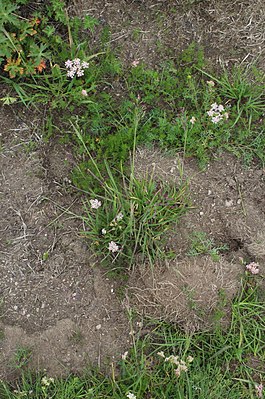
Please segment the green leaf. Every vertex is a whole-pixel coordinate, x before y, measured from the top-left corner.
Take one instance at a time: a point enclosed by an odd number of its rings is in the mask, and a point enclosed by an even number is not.
[[[91,30],[93,33],[95,26],[99,25],[99,23],[98,19],[95,18],[89,15],[86,15],[84,18],[84,25],[83,25],[85,29],[88,29]]]
[[[5,24],[11,24],[17,27],[21,26],[20,25],[20,21],[19,18],[13,13],[18,9],[17,5],[12,4],[5,0],[0,0],[0,29],[2,30]]]
[[[3,105],[10,105],[16,102],[17,100],[17,98],[16,97],[6,96],[7,97],[0,98],[1,101],[3,101]]]

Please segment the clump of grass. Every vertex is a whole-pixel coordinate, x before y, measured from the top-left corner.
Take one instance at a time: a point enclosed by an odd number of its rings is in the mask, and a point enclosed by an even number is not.
[[[16,351],[13,358],[13,367],[17,369],[21,369],[26,367],[31,359],[32,353],[31,349],[27,347],[18,347]]]
[[[92,242],[96,253],[111,263],[116,262],[125,265],[132,265],[140,254],[142,261],[147,258],[152,265],[157,258],[165,257],[165,242],[166,232],[172,228],[186,211],[188,207],[187,196],[187,186],[183,184],[177,188],[172,184],[155,180],[151,174],[141,178],[136,177],[134,161],[136,138],[139,120],[139,114],[136,109],[134,124],[134,147],[129,169],[126,174],[122,165],[116,176],[106,161],[104,162],[106,174],[102,173],[88,150],[87,153],[93,164],[95,172],[89,171],[96,180],[99,191],[88,190],[89,199],[85,207],[86,214],[82,219],[86,228],[83,234]],[[76,134],[86,149],[81,133],[75,128]]]

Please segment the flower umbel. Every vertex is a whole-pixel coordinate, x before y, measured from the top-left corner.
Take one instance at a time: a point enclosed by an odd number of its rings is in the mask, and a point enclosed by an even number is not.
[[[263,385],[261,382],[260,384],[255,386],[256,391],[258,398],[262,398],[263,396]]]
[[[213,123],[216,124],[223,120],[224,119],[228,119],[228,113],[224,111],[226,110],[222,104],[218,105],[216,102],[211,105],[211,109],[208,111],[207,112],[208,116],[210,116]]]
[[[127,351],[123,354],[122,354],[121,358],[122,356],[122,360],[126,360],[126,359],[128,355],[128,351]]]
[[[47,386],[48,387],[49,385],[54,383],[54,378],[49,377],[45,376],[41,379],[41,383],[43,386]]]
[[[82,61],[78,58],[77,58],[73,60],[67,60],[65,63],[65,67],[68,69],[67,76],[73,79],[75,75],[78,77],[80,77],[84,75],[84,70],[88,68],[89,68],[89,64],[87,62],[83,61]]]
[[[249,263],[251,264],[246,265],[246,269],[252,274],[255,275],[259,273],[259,264],[254,262]]]
[[[111,241],[108,246],[109,251],[113,252],[114,253],[118,251],[119,250],[119,246],[113,241]]]
[[[125,396],[129,399],[136,399],[136,396],[132,393],[130,392]]]
[[[102,204],[101,201],[100,201],[97,199],[92,199],[88,202],[90,202],[91,206],[92,209],[96,209],[100,208]]]
[[[135,60],[131,63],[132,67],[137,67],[140,61],[139,60]]]
[[[207,81],[207,83],[210,87],[214,87],[215,85],[214,81],[210,80],[211,81]]]
[[[124,216],[122,213],[123,212],[119,212],[116,217],[115,220],[118,221],[122,220]]]
[[[185,359],[187,360],[185,361],[179,358],[179,356],[173,355],[168,356],[170,357],[165,357],[164,352],[162,352],[164,351],[156,353],[161,357],[165,359],[163,360],[166,362],[168,362],[176,366],[175,370],[174,371],[176,376],[178,377],[180,376],[182,372],[187,372],[189,364],[194,360],[193,357],[189,356]]]

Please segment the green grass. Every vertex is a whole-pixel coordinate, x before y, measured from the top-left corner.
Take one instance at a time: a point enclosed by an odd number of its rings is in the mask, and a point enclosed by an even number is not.
[[[87,148],[100,165],[103,158],[116,167],[122,161],[126,160],[133,147],[133,110],[137,105],[144,112],[137,133],[137,144],[158,146],[173,151],[183,151],[185,146],[185,156],[196,156],[202,167],[210,160],[213,153],[221,153],[226,150],[242,158],[248,163],[257,160],[264,165],[265,161],[264,149],[265,145],[264,126],[264,95],[265,81],[264,74],[253,67],[246,70],[236,66],[230,73],[224,69],[218,76],[208,69],[202,48],[194,43],[171,61],[150,69],[142,63],[135,67],[124,66],[109,46],[110,32],[105,28],[101,30],[101,37],[96,47],[92,47],[87,39],[99,22],[88,15],[84,22],[79,18],[69,18],[63,1],[52,0],[47,9],[45,5],[39,7],[38,12],[41,22],[36,33],[29,40],[37,46],[47,46],[46,67],[42,72],[20,77],[11,78],[4,72],[1,78],[10,89],[10,93],[0,100],[11,107],[15,100],[27,106],[41,108],[46,107],[48,113],[45,133],[50,137],[52,133],[56,136],[60,135],[62,140],[73,144],[79,166],[73,172],[72,179],[76,185],[85,190],[91,185],[91,178],[85,171],[93,166],[90,159],[84,155],[84,148],[71,132],[71,123],[78,124]],[[91,64],[82,77],[67,78],[66,73],[65,60],[78,58]],[[214,123],[207,113],[214,102],[223,106],[228,118],[222,118],[218,123]],[[23,24],[17,8],[17,16],[10,13],[11,23],[5,27],[13,31],[17,23]],[[9,50],[11,44],[6,37],[4,42]],[[86,90],[87,96],[82,96],[82,90]],[[214,86],[208,84],[209,80],[214,81]],[[3,57],[2,66],[6,62]]]
[[[27,347],[18,347],[13,357],[13,360],[11,366],[17,369],[22,369],[26,367],[29,362],[31,357],[32,353],[31,349]]]
[[[125,171],[122,163],[119,170],[112,169],[107,161],[104,162],[105,173],[101,172],[87,148],[80,131],[73,125],[77,136],[91,160],[94,170],[86,169],[91,175],[98,190],[89,187],[87,193],[89,199],[85,203],[85,213],[82,218],[85,228],[82,234],[92,242],[95,252],[101,257],[102,261],[109,266],[121,264],[123,268],[130,266],[137,262],[148,260],[152,266],[157,260],[168,256],[172,257],[172,252],[165,250],[166,238],[166,233],[172,229],[179,221],[182,215],[188,211],[187,186],[183,181],[178,186],[155,179],[151,174],[140,177],[135,177],[135,162],[136,140],[138,128],[142,113],[136,108],[134,114],[133,132],[134,136],[134,145],[129,170]]]
[[[265,371],[264,365],[265,359],[264,351],[265,339],[265,318],[264,305],[259,296],[258,288],[253,285],[253,280],[249,278],[242,282],[242,290],[232,305],[232,313],[230,326],[224,331],[217,325],[212,331],[187,334],[165,323],[150,321],[145,321],[144,329],[148,329],[150,333],[141,338],[135,333],[132,347],[125,359],[121,359],[117,366],[110,365],[109,372],[105,374],[95,369],[89,370],[87,374],[79,377],[71,376],[65,379],[46,379],[44,374],[35,375],[24,369],[21,380],[12,386],[1,381],[0,386],[1,399],[15,399],[23,397],[38,399],[46,398],[63,399],[89,398],[93,399],[110,398],[123,399],[130,393],[138,398],[189,399],[221,399],[226,398],[235,399],[257,398],[255,386],[264,381]],[[186,362],[187,370],[175,375],[181,361]]]

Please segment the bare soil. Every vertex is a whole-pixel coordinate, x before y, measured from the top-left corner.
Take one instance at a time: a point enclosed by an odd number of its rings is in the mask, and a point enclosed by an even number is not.
[[[0,369],[1,378],[13,376],[12,358],[18,348],[30,348],[32,355],[31,366],[41,369],[46,368],[52,375],[66,373],[82,369],[91,363],[101,365],[108,358],[119,357],[130,342],[128,321],[126,314],[114,291],[113,282],[104,276],[104,272],[97,267],[86,242],[82,241],[78,234],[82,229],[80,222],[70,217],[66,210],[76,211],[75,203],[79,202],[79,212],[81,212],[80,200],[65,184],[65,178],[69,172],[69,152],[61,145],[60,150],[53,144],[46,145],[42,142],[41,133],[36,126],[37,120],[30,121],[32,115],[28,114],[21,117],[1,107],[0,113],[3,147],[1,153],[1,244],[0,293],[2,302],[0,323],[4,338],[1,342]],[[34,143],[38,149],[27,153],[28,143]]]
[[[90,39],[97,43],[99,34],[104,27],[108,26],[112,33],[109,43],[115,48],[124,63],[130,64],[137,60],[154,67],[166,59],[173,59],[193,41],[203,46],[207,58],[213,66],[219,65],[230,66],[243,63],[250,64],[255,61],[259,67],[264,68],[265,52],[265,4],[263,0],[250,1],[246,0],[151,0],[115,0],[111,1],[101,0],[96,1],[90,0],[76,0],[69,5],[70,12],[82,15],[87,14],[98,18],[101,22],[94,34]]]
[[[70,148],[53,138],[46,144],[42,136],[41,123],[43,116],[13,106],[0,108],[1,136],[1,164],[0,292],[1,306],[0,329],[3,335],[0,341],[0,378],[13,378],[15,374],[14,357],[19,348],[30,348],[31,354],[30,365],[37,370],[46,369],[50,375],[65,375],[83,370],[89,364],[101,366],[120,357],[131,344],[132,334],[127,315],[128,308],[134,308],[139,314],[174,322],[189,331],[211,327],[218,309],[225,309],[222,319],[225,323],[229,314],[229,302],[239,290],[244,269],[243,262],[258,261],[263,275],[265,270],[265,171],[255,165],[247,169],[231,155],[224,154],[215,159],[204,171],[200,170],[195,160],[183,160],[181,155],[172,157],[155,150],[139,149],[137,156],[137,171],[139,175],[154,168],[156,177],[179,184],[181,165],[185,165],[183,178],[189,181],[193,209],[187,214],[170,234],[168,246],[178,253],[176,259],[157,265],[152,271],[148,265],[140,265],[130,272],[125,295],[120,297],[120,283],[107,277],[106,272],[92,255],[89,246],[79,235],[83,225],[68,213],[82,214],[82,198],[69,181],[69,173],[75,161]],[[110,40],[123,61],[129,64],[135,60],[141,60],[153,67],[167,57],[173,57],[193,40],[205,46],[207,56],[214,65],[220,61],[226,64],[257,61],[264,68],[265,6],[264,1],[202,1],[197,3],[170,1],[96,1],[84,0],[70,5],[71,12],[93,15],[102,21],[92,39],[96,41],[104,25],[109,25],[113,33]],[[221,254],[217,262],[208,254],[192,257],[187,255],[190,248],[192,232],[206,233],[218,245],[227,244],[229,249]],[[135,330],[145,327],[136,323]]]

